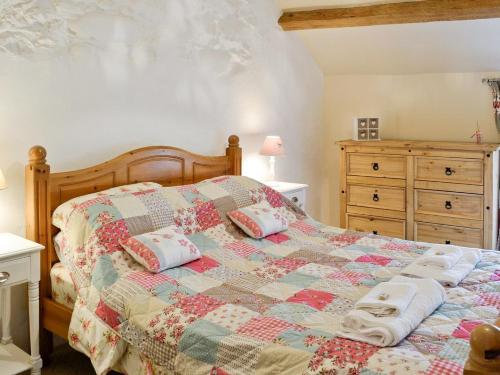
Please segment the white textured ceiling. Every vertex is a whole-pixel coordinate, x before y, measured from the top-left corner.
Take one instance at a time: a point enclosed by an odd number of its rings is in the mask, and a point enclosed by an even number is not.
[[[442,22],[345,28],[292,31],[301,38],[326,75],[341,74],[406,74],[462,72],[487,72],[500,71],[500,19]],[[376,1],[356,0],[276,0],[282,9],[299,9],[315,7],[327,7],[378,3]],[[378,1],[380,3],[389,1]]]

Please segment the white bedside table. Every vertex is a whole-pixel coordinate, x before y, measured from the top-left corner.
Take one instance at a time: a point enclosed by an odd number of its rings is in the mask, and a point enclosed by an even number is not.
[[[304,211],[306,208],[306,192],[309,186],[305,184],[294,183],[274,181],[269,182],[264,183],[286,196],[288,198]]]
[[[39,353],[39,292],[40,270],[40,251],[45,247],[9,233],[0,233],[0,317],[2,321],[2,335],[0,347],[0,374],[5,375],[17,374],[31,369],[31,374],[36,375],[41,374],[42,360]],[[29,315],[30,341],[31,356],[26,353],[13,344],[10,332],[11,302],[11,287],[28,281]]]

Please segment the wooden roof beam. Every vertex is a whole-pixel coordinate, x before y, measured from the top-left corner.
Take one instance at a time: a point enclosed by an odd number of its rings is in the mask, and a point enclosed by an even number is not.
[[[278,21],[284,31],[323,28],[335,28],[394,24],[417,23],[441,21],[469,20],[495,18],[500,18],[500,0],[424,0],[422,1],[409,1],[397,3],[383,4],[364,6],[284,12]]]

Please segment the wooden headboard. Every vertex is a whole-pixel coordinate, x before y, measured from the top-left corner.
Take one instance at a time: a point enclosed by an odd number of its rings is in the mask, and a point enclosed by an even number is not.
[[[29,162],[25,170],[26,216],[26,237],[45,246],[41,256],[41,298],[50,298],[50,269],[58,260],[53,243],[53,238],[59,230],[51,224],[51,217],[54,210],[61,204],[75,197],[127,184],[150,181],[159,183],[165,186],[174,186],[194,183],[209,178],[225,175],[241,175],[241,163],[242,153],[237,136],[231,135],[228,140],[226,155],[220,156],[202,156],[178,148],[167,146],[154,146],[133,150],[104,163],[83,169],[52,174],[46,160],[47,152],[42,146],[33,146],[29,152]]]

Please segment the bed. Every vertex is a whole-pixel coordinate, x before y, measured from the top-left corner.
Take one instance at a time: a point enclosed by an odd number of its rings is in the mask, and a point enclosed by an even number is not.
[[[26,236],[44,245],[46,250],[42,252],[40,293],[41,299],[41,349],[43,357],[47,360],[52,349],[52,333],[64,338],[67,336],[72,310],[65,305],[57,302],[52,297],[51,268],[60,261],[56,249],[55,239],[59,229],[51,225],[52,213],[58,206],[74,197],[136,182],[147,181],[157,182],[165,186],[183,185],[222,175],[241,175],[241,150],[238,136],[229,136],[225,155],[217,156],[202,156],[175,147],[163,146],[154,146],[133,150],[102,164],[79,170],[60,173],[51,172],[50,167],[46,162],[47,151],[42,146],[34,146],[28,151],[29,163],[25,169],[26,221]],[[71,290],[72,286],[65,286],[63,290]]]
[[[447,301],[395,348],[381,348],[336,337],[340,319],[358,298],[379,282],[390,278],[427,249],[430,245],[329,227],[315,221],[277,192],[255,181],[241,177],[241,152],[238,137],[230,136],[225,156],[209,157],[170,147],[152,147],[133,151],[100,165],[74,172],[50,173],[44,149],[38,146],[31,149],[26,174],[27,233],[29,238],[47,246],[42,255],[42,350],[50,351],[52,333],[68,338],[70,345],[88,356],[100,375],[112,369],[131,374],[209,373],[214,374],[278,373],[339,374],[380,374],[401,373],[462,374],[469,351],[469,338],[473,338],[473,366],[493,369],[496,331],[493,325],[500,312],[500,254],[488,250],[475,270],[457,287],[447,289]],[[157,274],[148,273],[121,251],[106,233],[120,224],[119,233],[127,232],[136,218],[130,210],[101,197],[129,226],[122,227],[123,220],[101,222],[91,215],[84,216],[97,235],[76,252],[71,231],[61,232],[51,224],[52,211],[61,204],[78,196],[137,182],[156,182],[168,188],[144,193],[163,197],[173,215],[167,219],[177,223],[204,254],[200,260]],[[283,208],[291,224],[288,231],[259,241],[245,236],[224,215],[229,209],[265,199],[275,207]],[[87,202],[81,211],[86,213],[97,202]]]

